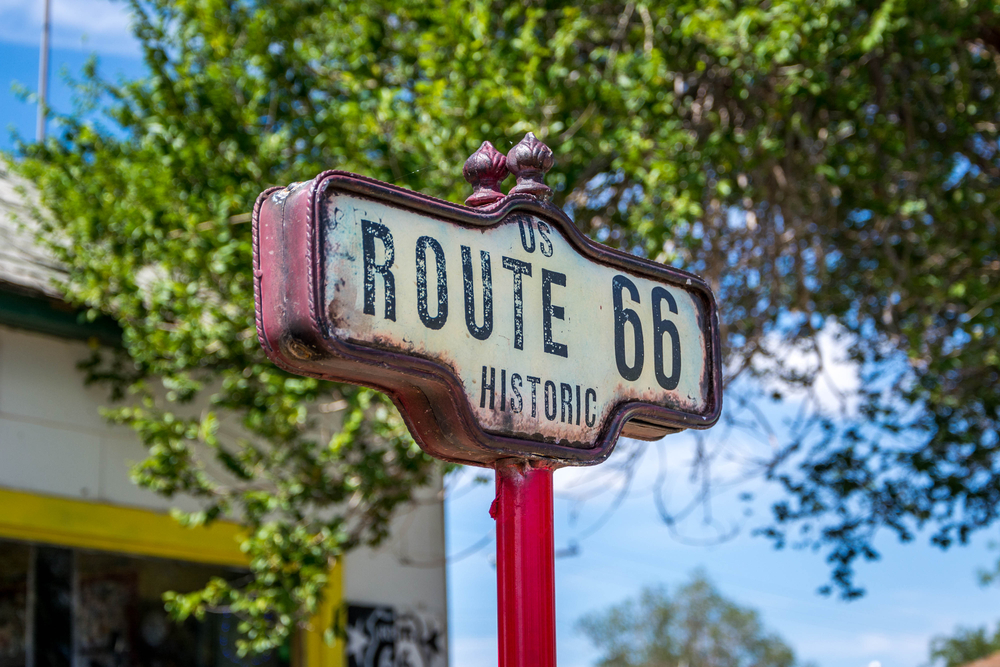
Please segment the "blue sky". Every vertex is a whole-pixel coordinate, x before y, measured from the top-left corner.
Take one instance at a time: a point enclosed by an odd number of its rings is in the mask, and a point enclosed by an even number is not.
[[[828,569],[820,552],[774,551],[765,539],[751,536],[752,529],[766,521],[775,490],[754,479],[714,499],[712,516],[725,527],[738,527],[736,537],[715,546],[691,546],[673,537],[658,515],[650,491],[660,470],[659,456],[665,456],[670,507],[678,507],[695,492],[686,475],[693,451],[693,436],[670,436],[659,444],[646,444],[629,495],[602,528],[580,541],[577,555],[560,558],[556,563],[559,660],[560,667],[586,667],[597,657],[585,638],[573,631],[576,618],[636,594],[642,586],[662,583],[674,588],[701,567],[726,596],[760,611],[767,626],[791,643],[799,656],[821,667],[917,666],[926,661],[929,638],[960,625],[994,625],[1000,618],[1000,588],[981,589],[976,583],[975,570],[994,561],[999,555],[986,547],[997,531],[978,537],[971,546],[943,552],[928,546],[926,534],[904,547],[888,536],[880,542],[882,561],[860,566],[858,575],[869,594],[851,604],[819,596],[815,590],[827,581]],[[127,31],[128,19],[120,5],[106,0],[53,0],[52,105],[59,110],[69,110],[69,94],[59,75],[61,68],[75,74],[91,53],[99,54],[105,74],[132,76],[143,71],[136,46]],[[490,546],[449,565],[450,638],[453,667],[496,666],[495,574]],[[35,108],[17,100],[9,87],[15,80],[35,90],[41,15],[41,0],[0,0],[0,149],[11,148],[10,126],[29,138],[34,136]],[[612,473],[634,447],[627,444],[599,469],[557,471],[556,549],[565,549],[609,507],[620,480]],[[493,524],[488,515],[493,485],[468,486],[469,475],[458,483],[446,506],[448,553],[459,554],[491,532]],[[759,451],[762,444],[735,433],[709,436],[733,438],[727,445],[731,451]],[[694,513],[679,529],[687,536],[706,535],[701,513]],[[831,381],[848,388],[854,381],[849,367],[839,367]],[[582,503],[580,490],[603,484],[609,490]],[[753,502],[739,500],[740,492],[753,492]],[[736,474],[739,460],[725,462]],[[775,409],[770,416],[778,422],[783,415]],[[600,474],[600,483],[586,480]]]
[[[592,469],[565,469],[556,472],[556,551],[578,544],[577,554],[556,561],[558,662],[561,667],[586,667],[596,660],[595,650],[573,627],[582,614],[603,609],[639,592],[643,586],[661,584],[676,590],[695,570],[703,570],[727,598],[760,611],[765,625],[792,645],[801,660],[822,667],[913,667],[926,664],[931,637],[952,632],[956,625],[995,627],[1000,617],[997,588],[979,588],[975,571],[996,561],[998,554],[987,545],[996,534],[981,535],[969,546],[944,552],[929,546],[926,533],[907,546],[887,534],[875,541],[882,560],[856,566],[857,582],[868,590],[866,597],[850,602],[819,595],[816,590],[830,580],[823,552],[789,549],[778,551],[766,539],[751,535],[755,528],[769,523],[771,503],[781,497],[778,489],[756,476],[718,492],[711,501],[712,528],[699,508],[678,525],[674,536],[660,517],[653,499],[660,475],[663,501],[669,513],[675,514],[697,494],[699,482],[689,479],[697,438],[702,436],[706,451],[722,451],[714,466],[714,479],[724,482],[744,475],[754,458],[766,457],[774,442],[745,430],[727,429],[722,423],[699,437],[689,432],[670,436],[657,443],[622,442],[608,461]],[[491,544],[481,552],[450,564],[450,617],[454,666],[495,665],[495,575]],[[457,554],[484,537],[490,526],[484,523],[493,494],[491,485],[472,486],[458,485],[446,508],[449,554]],[[848,394],[859,385],[854,368],[838,360],[845,355],[832,336],[823,334],[819,340],[827,365],[814,397],[829,410],[841,408],[838,392]],[[611,507],[622,479],[614,469],[638,452],[639,457],[627,498],[596,533],[579,539]],[[779,443],[800,397],[792,395],[790,404],[763,406]],[[721,533],[733,536],[708,547],[696,544]],[[747,417],[731,399],[725,409],[742,420]],[[608,491],[581,503],[580,499],[603,485]],[[740,499],[749,492],[752,501]]]
[[[50,104],[57,112],[71,111],[70,91],[64,80],[65,73],[78,77],[83,64],[93,53],[99,57],[101,72],[113,79],[119,75],[138,76],[143,70],[138,49],[128,30],[128,17],[119,4],[103,0],[52,0],[52,51],[50,57]],[[35,137],[36,107],[19,100],[13,90],[15,82],[33,91],[37,91],[39,48],[42,19],[42,0],[0,0],[0,150],[10,150],[13,146],[11,128],[30,140]]]
[[[643,585],[667,584],[668,590],[682,584],[691,572],[701,567],[728,598],[760,610],[765,624],[791,644],[799,657],[823,667],[866,667],[876,661],[883,667],[914,666],[926,663],[929,638],[950,631],[957,625],[993,625],[998,618],[996,589],[982,589],[975,584],[974,571],[994,558],[982,538],[969,547],[941,552],[920,542],[902,547],[892,538],[879,541],[882,561],[857,568],[859,580],[868,588],[868,596],[850,603],[818,595],[815,590],[827,581],[828,571],[820,553],[793,550],[775,551],[765,539],[749,535],[753,528],[767,520],[767,500],[775,494],[756,480],[716,499],[712,512],[726,523],[739,524],[738,536],[714,546],[689,546],[672,537],[655,510],[650,488],[657,472],[656,446],[666,451],[675,504],[687,499],[694,490],[685,478],[692,453],[692,437],[677,434],[657,445],[638,445],[649,449],[634,482],[634,490],[603,528],[579,544],[579,554],[556,560],[558,655],[560,667],[584,667],[594,663],[594,649],[574,629],[576,618],[636,594]],[[450,616],[454,665],[495,665],[495,587],[491,545],[482,552],[450,565]],[[449,553],[456,553],[482,538],[489,528],[486,518],[493,491],[487,484],[447,504]],[[581,528],[601,515],[612,494],[583,507],[575,528],[569,521],[574,502],[559,493],[556,504],[556,547],[564,550]],[[737,499],[739,491],[755,491],[752,517],[742,516],[746,504]],[[566,489],[569,479],[582,473],[565,470],[556,473],[557,488]],[[700,533],[700,517],[694,516],[680,529],[691,536]]]

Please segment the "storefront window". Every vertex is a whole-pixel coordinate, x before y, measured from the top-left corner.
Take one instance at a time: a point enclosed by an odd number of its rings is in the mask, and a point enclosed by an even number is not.
[[[24,545],[0,542],[0,667],[22,667],[26,664],[27,634],[27,600],[30,548]]]
[[[247,575],[240,569],[81,550],[62,549],[0,541],[0,667],[231,667],[235,666],[284,667],[288,664],[287,651],[277,651],[254,658],[239,658],[235,648],[238,619],[227,613],[208,614],[203,622],[192,619],[180,624],[169,620],[163,608],[162,594],[168,591],[193,591],[203,586],[214,576],[232,581]]]

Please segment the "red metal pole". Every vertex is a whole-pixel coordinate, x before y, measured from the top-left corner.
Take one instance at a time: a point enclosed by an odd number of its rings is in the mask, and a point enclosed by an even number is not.
[[[495,463],[497,495],[490,513],[496,519],[499,646],[499,667],[556,667],[553,502],[553,469],[514,459],[503,459]]]

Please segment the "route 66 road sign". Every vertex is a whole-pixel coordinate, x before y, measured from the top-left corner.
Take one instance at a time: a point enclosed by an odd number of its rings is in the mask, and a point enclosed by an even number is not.
[[[715,301],[707,284],[695,275],[603,247],[585,238],[561,210],[529,194],[513,194],[481,209],[461,206],[353,174],[331,170],[309,181],[262,192],[253,212],[257,331],[269,358],[289,372],[373,387],[392,396],[420,447],[443,460],[486,466],[506,457],[549,460],[554,466],[594,464],[608,457],[619,435],[651,440],[686,428],[707,428],[717,421],[721,408],[719,329]]]

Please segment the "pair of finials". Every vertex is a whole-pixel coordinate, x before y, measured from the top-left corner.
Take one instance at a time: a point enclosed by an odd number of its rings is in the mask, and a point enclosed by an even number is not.
[[[500,183],[512,172],[517,182],[508,194],[526,194],[534,196],[541,200],[548,200],[552,193],[551,189],[543,183],[545,174],[553,165],[554,159],[552,150],[536,138],[532,132],[528,132],[525,137],[504,156],[488,141],[484,141],[481,146],[466,162],[463,169],[464,178],[475,188],[473,194],[466,199],[466,205],[472,207],[483,207],[494,203],[506,196],[499,188]]]

